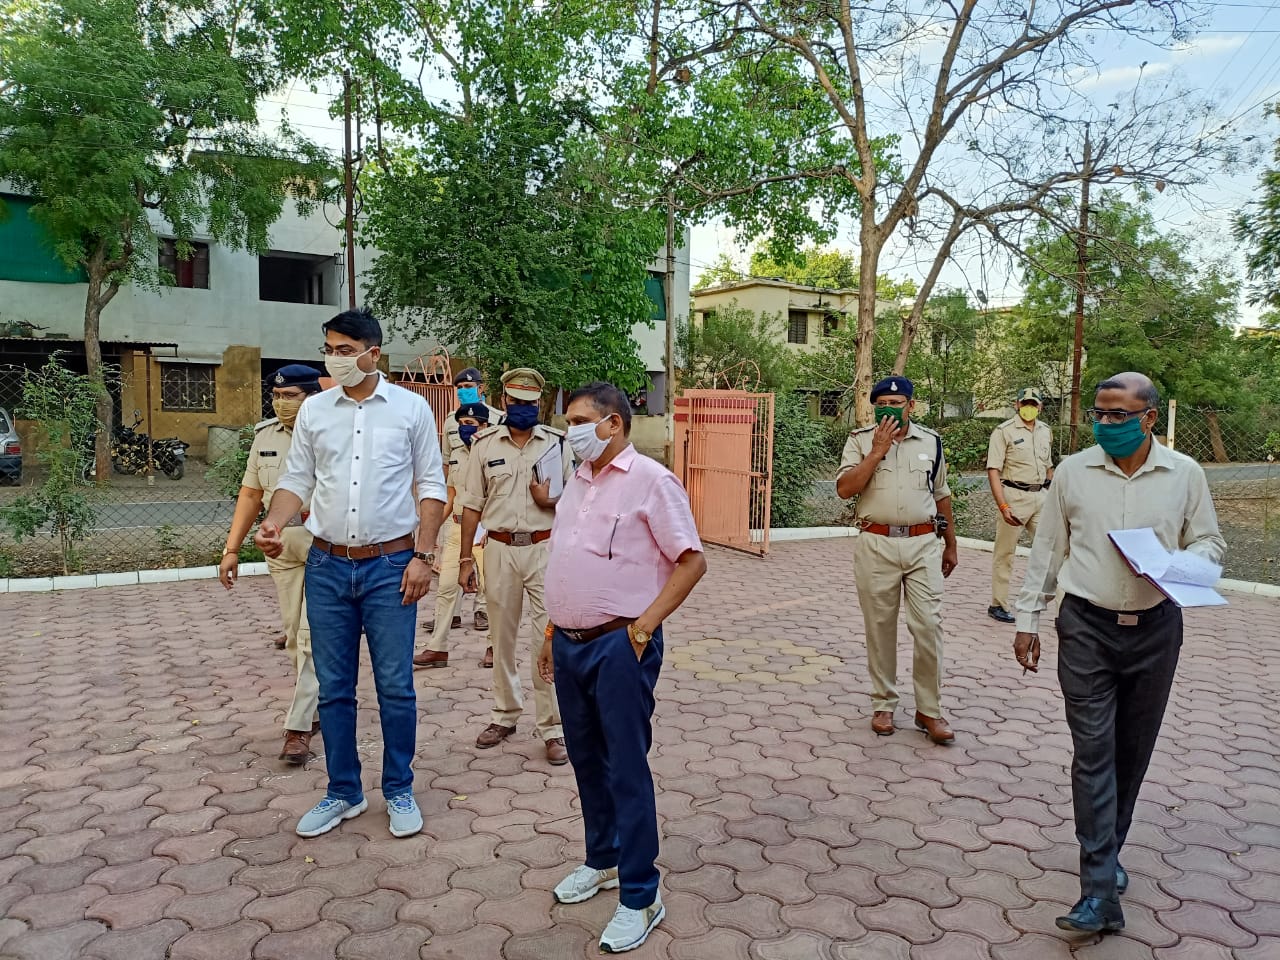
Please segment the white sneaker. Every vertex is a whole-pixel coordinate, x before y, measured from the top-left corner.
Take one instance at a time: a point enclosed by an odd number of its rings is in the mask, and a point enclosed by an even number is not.
[[[327,796],[299,820],[294,832],[300,836],[310,838],[330,831],[344,820],[353,818],[364,812],[368,807],[367,799],[362,799],[357,805]]]
[[[412,792],[406,793],[387,799],[387,807],[390,831],[393,836],[400,838],[416,834],[422,830],[424,823]]]
[[[558,902],[566,904],[578,903],[589,899],[602,890],[615,889],[619,887],[618,871],[616,867],[599,871],[584,865],[578,867],[555,887],[553,893]]]
[[[629,951],[637,948],[643,944],[649,934],[665,916],[665,909],[659,893],[652,904],[644,909],[638,910],[619,904],[612,919],[603,932],[599,945],[601,950],[608,953],[617,953]]]

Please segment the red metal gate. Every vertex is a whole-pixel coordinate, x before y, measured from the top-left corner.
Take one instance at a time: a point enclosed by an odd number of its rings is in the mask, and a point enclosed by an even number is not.
[[[730,390],[686,390],[675,402],[673,457],[673,470],[685,485],[699,534],[706,541],[761,555],[768,553],[772,474],[774,394]]]
[[[398,385],[416,392],[427,400],[434,415],[438,435],[443,433],[445,419],[459,406],[455,389],[453,385],[450,358],[446,352],[430,355],[419,356],[404,367],[401,378],[397,381]]]

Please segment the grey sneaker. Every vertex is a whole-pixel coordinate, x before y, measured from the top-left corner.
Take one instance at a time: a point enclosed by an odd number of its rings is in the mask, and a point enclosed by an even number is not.
[[[300,819],[295,829],[298,835],[304,837],[315,837],[331,830],[345,820],[353,818],[367,810],[367,800],[362,798],[356,805],[327,796]]]
[[[602,890],[619,888],[618,870],[616,867],[603,870],[598,870],[584,865],[578,867],[554,888],[553,894],[558,902],[567,904],[578,903],[589,899]]]
[[[612,919],[603,932],[599,945],[602,951],[608,953],[617,953],[629,951],[637,948],[643,944],[649,934],[665,916],[665,909],[659,893],[651,905],[641,910],[633,909],[619,904]]]
[[[408,792],[387,799],[387,809],[389,817],[390,832],[396,837],[406,837],[419,833],[423,826],[423,821],[412,792]]]

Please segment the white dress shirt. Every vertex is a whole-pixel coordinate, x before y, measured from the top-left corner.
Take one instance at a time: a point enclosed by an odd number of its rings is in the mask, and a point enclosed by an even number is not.
[[[299,411],[284,474],[276,486],[311,502],[311,512],[305,526],[313,535],[338,545],[361,546],[383,543],[415,532],[419,523],[417,504],[425,498],[445,503],[447,494],[434,415],[425,399],[413,392],[390,383],[382,375],[372,396],[358,402],[338,386],[308,398]]]

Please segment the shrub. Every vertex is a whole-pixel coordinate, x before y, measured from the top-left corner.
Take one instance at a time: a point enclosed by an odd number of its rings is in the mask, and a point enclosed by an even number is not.
[[[805,398],[795,393],[781,393],[775,399],[772,496],[771,501],[771,525],[775,527],[793,527],[805,525],[809,519],[804,501],[810,496],[817,473],[827,459],[828,429],[826,424],[809,418]]]

